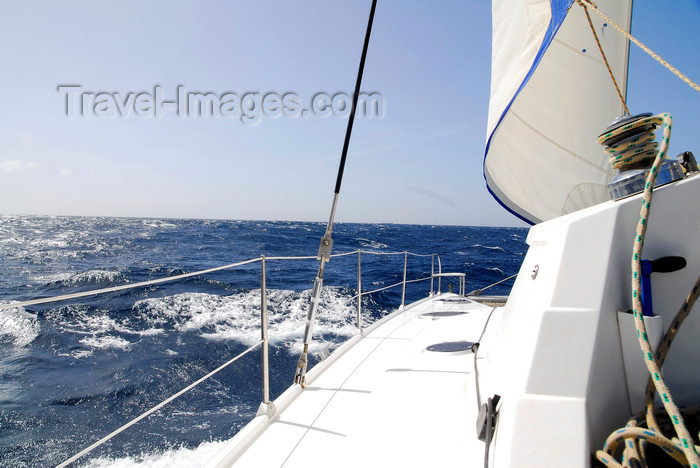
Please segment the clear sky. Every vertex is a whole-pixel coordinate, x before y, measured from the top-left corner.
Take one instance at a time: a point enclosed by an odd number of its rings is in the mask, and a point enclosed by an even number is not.
[[[253,125],[233,116],[179,117],[172,104],[155,117],[147,100],[138,104],[133,99],[139,93],[154,95],[159,85],[162,100],[175,100],[180,85],[188,92],[212,93],[222,100],[225,93],[294,94],[305,107],[317,93],[352,93],[371,1],[100,1],[0,1],[0,213],[327,221],[347,120],[337,116],[263,116]],[[481,170],[486,133],[490,64],[490,1],[379,1],[362,89],[382,95],[384,116],[356,119],[337,215],[337,221],[475,225],[524,225],[498,205],[487,193]],[[632,54],[629,100],[632,112],[671,112],[675,117],[671,153],[693,148],[699,156],[700,95],[635,49]],[[636,0],[633,34],[696,81],[700,79],[700,1],[678,0],[664,3]],[[58,85],[77,85],[80,92],[133,98],[121,103],[128,114],[102,100],[100,117],[88,101],[86,115],[66,116],[67,91],[59,92]]]

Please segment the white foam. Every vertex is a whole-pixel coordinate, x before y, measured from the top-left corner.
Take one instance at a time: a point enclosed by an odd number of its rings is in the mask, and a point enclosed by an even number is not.
[[[157,219],[144,219],[141,224],[145,227],[160,229],[169,229],[176,228],[178,225],[163,220]]]
[[[204,442],[194,449],[182,448],[171,449],[161,453],[149,454],[142,455],[138,457],[108,458],[102,457],[90,460],[84,468],[128,468],[132,467],[165,468],[186,468],[205,465],[207,461],[215,457],[219,451],[223,448],[225,441],[217,441],[215,442]]]
[[[77,359],[86,358],[92,356],[93,352],[93,350],[77,350],[69,354],[69,356]]]
[[[357,240],[363,247],[367,247],[377,249],[386,248],[390,247],[386,244],[382,243],[372,240],[362,238],[358,238]]]
[[[136,303],[134,308],[140,311],[143,317],[153,325],[171,322],[176,330],[183,332],[198,332],[202,337],[213,340],[235,340],[251,346],[260,340],[260,290],[253,290],[225,297],[202,293],[185,293],[163,298],[147,299]],[[270,341],[275,344],[286,344],[293,347],[301,346],[299,338],[303,336],[311,290],[297,292],[286,290],[267,290],[269,331]],[[352,336],[355,332],[355,303],[349,295],[345,295],[339,287],[326,287],[322,290],[320,307],[314,331],[314,337],[328,334],[344,336]],[[323,347],[324,341],[318,340],[314,343],[315,348]]]
[[[103,282],[115,282],[116,280],[123,279],[123,275],[119,271],[101,270],[88,270],[90,271],[83,272],[73,275],[64,282],[71,284],[100,283]]]
[[[481,248],[492,250],[495,250],[505,252],[505,251],[502,247],[498,246],[485,246],[480,244],[476,244],[472,246],[474,247]]]
[[[113,332],[142,336],[149,336],[163,334],[164,330],[156,327],[152,327],[145,330],[137,330],[130,327],[129,318],[125,318],[119,321],[112,318],[104,311],[98,310],[89,312],[84,306],[78,306],[70,305],[49,313],[50,318],[58,317],[58,320],[64,331],[77,334],[90,335],[107,334]]]
[[[115,349],[128,350],[131,344],[129,341],[119,337],[110,336],[94,337],[87,337],[80,340],[80,343],[86,346],[99,349]],[[78,358],[83,356],[74,356]]]
[[[0,244],[23,244],[24,242],[23,240],[17,237],[13,237],[9,236],[11,237],[4,237],[0,239]]]
[[[37,320],[37,316],[26,312],[24,308],[20,307],[8,308],[0,311],[0,340],[5,341],[10,341],[14,346],[21,347],[28,345],[39,335],[40,326]]]
[[[40,283],[47,284],[56,283],[66,281],[70,279],[75,273],[53,273],[55,274],[41,275],[33,276],[33,280]]]
[[[120,334],[140,336],[145,336],[163,334],[164,330],[157,327],[151,327],[145,330],[132,329],[129,317],[118,320],[111,318],[106,311],[99,310],[89,311],[85,305],[71,305],[52,310],[47,313],[47,319],[55,321],[60,325],[64,333],[70,333],[84,336],[78,343],[89,349],[78,349],[62,355],[79,359],[91,356],[95,350],[119,349],[125,351],[130,351],[133,342],[114,334]]]

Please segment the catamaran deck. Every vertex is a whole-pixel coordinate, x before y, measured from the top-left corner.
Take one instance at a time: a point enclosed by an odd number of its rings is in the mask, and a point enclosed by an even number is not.
[[[475,425],[478,412],[474,371],[474,355],[470,350],[454,351],[434,351],[432,346],[452,342],[477,341],[492,308],[451,294],[443,294],[419,302],[387,317],[366,331],[363,338],[358,337],[311,370],[307,376],[307,388],[292,387],[276,401],[279,406],[274,417],[259,416],[226,446],[212,465],[244,467],[351,466],[460,466],[468,459],[483,460],[484,444],[475,437]]]

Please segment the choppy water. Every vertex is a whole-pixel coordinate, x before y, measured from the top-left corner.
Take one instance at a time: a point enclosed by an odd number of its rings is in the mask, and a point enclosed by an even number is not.
[[[0,310],[0,464],[4,466],[52,466],[62,461],[186,386],[259,340],[260,264],[256,263],[175,282],[59,303]],[[0,218],[0,301],[5,302],[32,299],[154,279],[264,256],[314,256],[325,224],[291,222],[5,216]],[[259,352],[254,352],[85,457],[77,466],[129,466],[141,462],[150,466],[193,466],[212,455],[254,415],[261,397]],[[518,272],[525,250],[526,229],[473,227],[363,224],[337,224],[334,233],[334,253],[363,249],[378,252],[405,251],[440,254],[443,271],[467,273],[467,291],[480,288]],[[310,291],[318,265],[316,260],[267,261],[267,280],[271,346],[271,392],[274,399],[291,383],[299,352]],[[326,268],[322,299],[312,352],[332,350],[355,332],[356,255],[334,258]],[[403,256],[362,255],[363,291],[399,282],[402,278]],[[400,287],[363,298],[366,325],[392,311],[400,302]],[[409,257],[408,279],[429,275],[430,258]],[[407,301],[424,297],[429,291],[429,281],[407,286]],[[489,291],[495,294],[508,293],[511,281]]]

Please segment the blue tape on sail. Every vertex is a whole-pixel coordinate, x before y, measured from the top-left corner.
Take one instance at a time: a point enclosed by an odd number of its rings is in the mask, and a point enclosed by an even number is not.
[[[498,122],[489,136],[486,147],[482,167],[483,175],[489,192],[499,204],[512,214],[524,221],[530,224],[534,224],[540,221],[525,210],[517,211],[517,205],[513,202],[503,193],[499,197],[494,191],[498,189],[489,186],[485,165],[489,150],[492,138],[498,129],[502,121],[517,97],[530,79],[557,33],[567,14],[574,0],[550,0],[551,17],[541,45],[526,76],[499,118]]]

